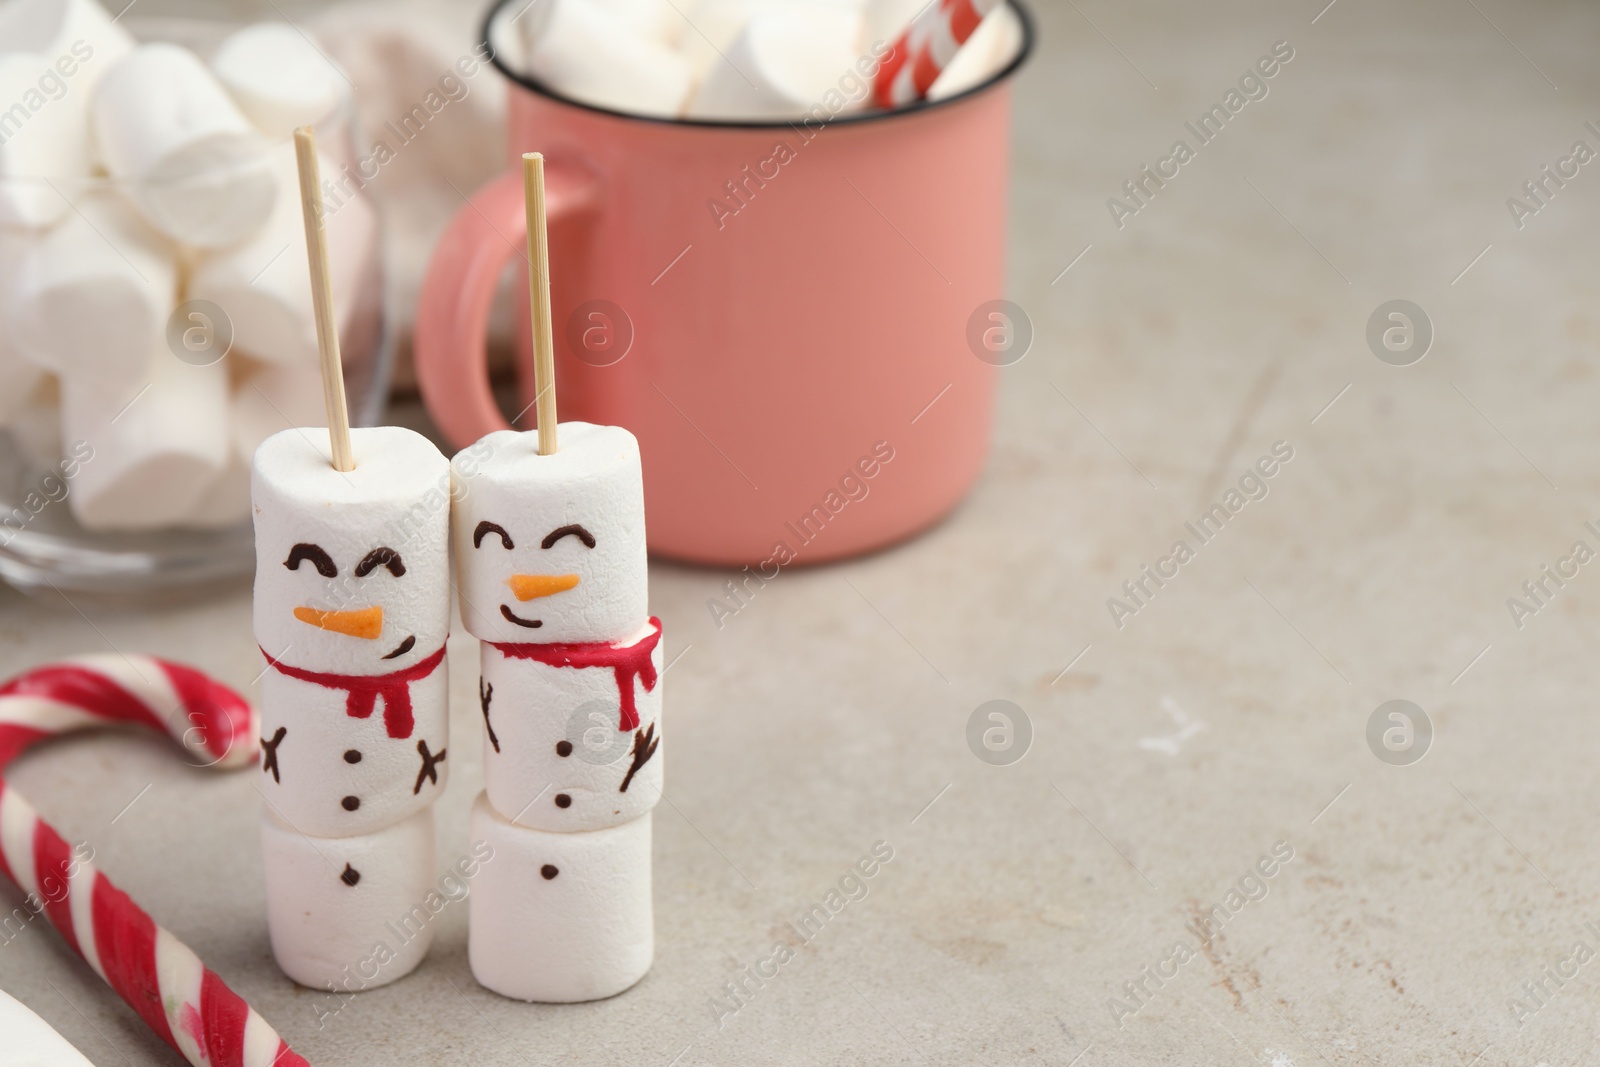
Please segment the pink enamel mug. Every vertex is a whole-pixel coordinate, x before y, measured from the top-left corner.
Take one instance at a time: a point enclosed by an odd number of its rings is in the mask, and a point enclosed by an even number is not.
[[[768,123],[663,120],[622,114],[568,100],[493,60],[510,82],[508,148],[515,163],[526,150],[545,153],[559,417],[627,427],[642,443],[650,549],[657,554],[702,563],[767,568],[850,556],[895,542],[936,522],[963,498],[984,465],[990,432],[997,361],[981,345],[1004,284],[1012,78],[1032,47],[1033,22],[1019,6],[1025,42],[1010,65],[982,85],[948,99],[897,111]],[[526,242],[520,169],[514,165],[461,208],[434,252],[422,290],[415,335],[417,370],[426,406],[450,443],[460,448],[507,424],[487,377],[486,323],[499,277]],[[520,302],[518,369],[530,426],[534,379],[526,302]],[[484,40],[509,2],[490,10]]]

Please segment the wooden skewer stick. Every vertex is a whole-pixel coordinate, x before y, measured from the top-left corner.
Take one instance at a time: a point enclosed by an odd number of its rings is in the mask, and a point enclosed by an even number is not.
[[[296,130],[294,134],[307,250],[333,467],[340,472],[354,471],[356,464],[351,447],[349,419],[333,300],[320,180],[314,132],[310,125]]]
[[[523,160],[529,268],[529,281],[539,455],[550,455],[557,451],[557,416],[545,199],[543,156],[539,153],[524,153]]]

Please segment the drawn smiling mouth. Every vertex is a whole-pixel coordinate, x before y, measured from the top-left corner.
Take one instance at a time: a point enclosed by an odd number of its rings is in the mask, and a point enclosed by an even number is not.
[[[400,657],[412,650],[416,642],[416,637],[413,635],[407,637],[392,651],[381,658],[387,660],[395,659]]]
[[[517,625],[528,628],[537,628],[542,626],[542,620],[536,619],[531,620],[522,618],[513,613],[508,606],[502,604],[500,607],[500,612],[505,619]]]

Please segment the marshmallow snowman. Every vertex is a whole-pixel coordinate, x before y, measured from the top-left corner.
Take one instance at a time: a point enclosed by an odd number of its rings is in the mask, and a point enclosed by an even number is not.
[[[253,629],[269,666],[262,678],[262,791],[266,800],[262,836],[273,952],[285,974],[319,989],[347,983],[353,968],[370,987],[409,974],[426,952],[432,929],[398,939],[393,927],[421,903],[434,875],[433,805],[447,783],[448,692],[445,653],[451,610],[449,582],[449,466],[428,440],[405,428],[377,427],[350,431],[356,469],[342,473],[333,467],[327,430],[294,428],[269,436],[255,452],[250,480],[257,552]],[[379,944],[387,948],[374,975],[365,973]]]
[[[662,653],[659,624],[649,618],[642,476],[637,440],[625,429],[570,421],[560,426],[561,448],[550,456],[538,455],[536,433],[492,432],[453,461],[458,578],[465,627],[482,641],[479,701],[485,722],[485,774],[489,799],[504,818],[520,825],[567,832],[599,829],[635,818],[653,807],[661,790],[660,726]]]
[[[481,640],[480,704],[485,723],[485,791],[473,813],[473,835],[493,844],[498,859],[485,867],[470,905],[469,959],[479,983],[508,997],[557,1003],[611,996],[636,983],[649,968],[653,953],[650,901],[650,812],[661,796],[661,626],[649,616],[642,474],[637,440],[624,429],[570,421],[559,426],[559,449],[541,456],[535,433],[496,432],[455,456],[451,466],[458,581],[464,625]]]

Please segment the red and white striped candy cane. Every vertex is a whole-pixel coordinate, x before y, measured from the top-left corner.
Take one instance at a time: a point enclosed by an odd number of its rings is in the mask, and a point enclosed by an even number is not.
[[[880,67],[875,79],[875,100],[879,107],[888,108],[902,106],[925,98],[930,88],[989,11],[997,7],[1003,0],[931,0],[896,41]]]
[[[124,999],[156,1033],[196,1067],[305,1067],[307,1061],[290,1050],[278,1034],[176,937],[158,925],[112,882],[80,857],[17,791],[0,778],[0,871],[25,893],[72,949]],[[154,657],[105,655],[76,658],[42,666],[0,686],[0,772],[27,747],[60,734],[98,726],[127,724],[168,733],[205,766],[232,767],[252,762],[259,754],[258,723],[254,710],[240,695],[196,670]]]

